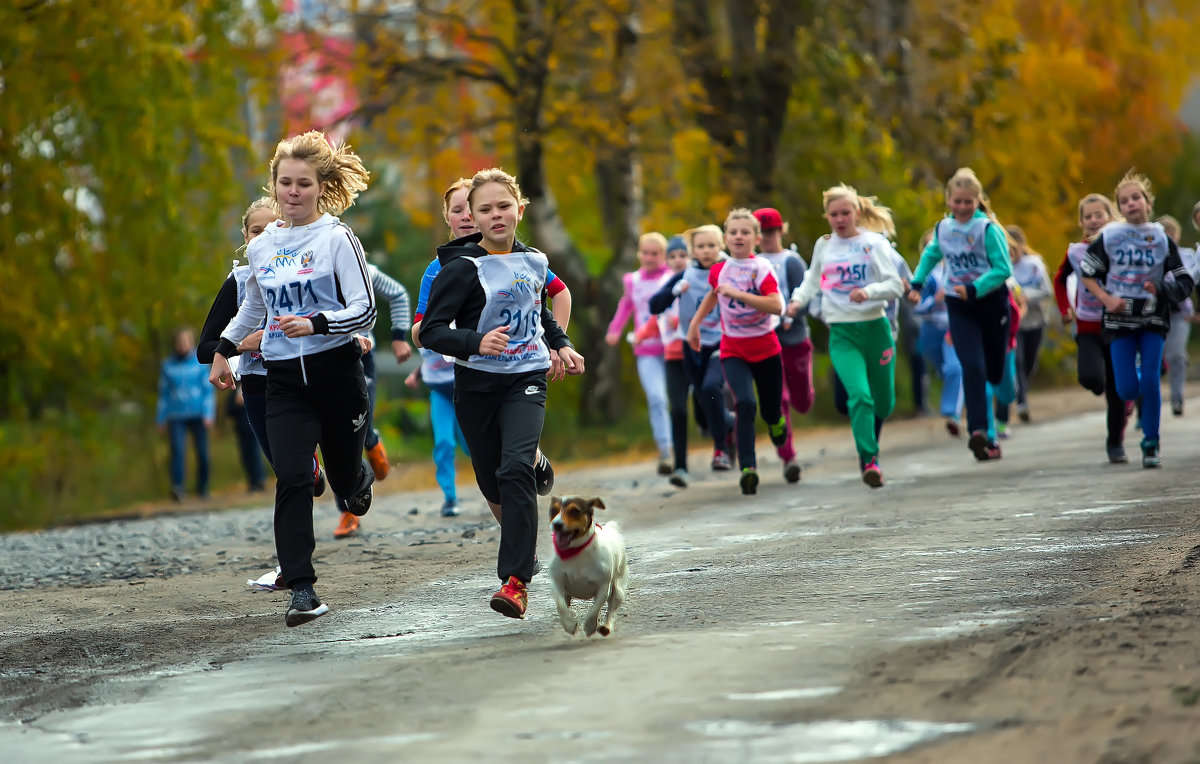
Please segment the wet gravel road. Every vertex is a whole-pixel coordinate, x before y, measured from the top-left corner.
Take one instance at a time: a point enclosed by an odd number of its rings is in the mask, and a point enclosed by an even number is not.
[[[331,504],[319,513],[318,588],[332,614],[298,630],[283,628],[283,593],[251,593],[244,584],[272,565],[269,509],[211,512],[0,536],[0,596],[10,617],[0,629],[0,747],[7,761],[326,761],[332,754],[357,760],[468,761],[847,761],[894,753],[928,741],[983,730],[978,721],[862,717],[839,707],[836,700],[860,679],[873,657],[909,643],[944,640],[1063,610],[1152,549],[1188,548],[1198,528],[1192,509],[1200,495],[1198,426],[1190,418],[1165,424],[1163,471],[1104,464],[1100,413],[1018,428],[1000,462],[980,465],[929,422],[902,423],[884,434],[886,487],[869,492],[856,477],[848,430],[814,436],[798,449],[809,463],[801,485],[787,486],[765,455],[759,496],[742,498],[732,477],[704,474],[686,491],[674,490],[640,465],[561,472],[561,491],[604,496],[630,547],[631,591],[612,638],[587,640],[562,633],[543,576],[534,579],[526,621],[506,620],[488,609],[497,532],[481,505],[453,521],[435,516],[434,494],[381,495],[357,539],[333,542]],[[544,560],[552,553],[545,533],[538,547]]]

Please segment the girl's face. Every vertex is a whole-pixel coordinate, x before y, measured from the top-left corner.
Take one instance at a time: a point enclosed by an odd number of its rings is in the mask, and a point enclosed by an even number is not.
[[[316,206],[324,184],[318,182],[315,169],[306,161],[295,159],[283,159],[277,167],[275,193],[284,218],[291,225],[306,225],[316,221],[320,216]]]
[[[274,211],[268,208],[260,208],[253,211],[246,219],[246,227],[243,231],[244,239],[244,243],[248,243],[264,231],[268,225],[276,219]]]
[[[725,228],[725,239],[730,255],[735,258],[748,258],[754,254],[754,249],[761,240],[761,236],[750,220],[738,218],[727,222]]]
[[[177,334],[174,340],[174,348],[177,355],[183,356],[188,354],[194,349],[194,335],[190,332],[185,331]]]
[[[851,200],[847,198],[839,198],[829,201],[825,211],[825,216],[830,225],[833,232],[843,238],[849,238],[857,235],[857,228],[858,212]]]
[[[1133,184],[1127,184],[1117,190],[1117,202],[1118,208],[1127,221],[1132,224],[1141,224],[1147,221],[1150,209],[1148,201],[1141,187]]]
[[[1090,238],[1097,234],[1101,229],[1112,220],[1107,207],[1103,202],[1093,201],[1084,204],[1080,212],[1080,222],[1085,238]]]
[[[721,251],[721,243],[719,239],[714,233],[706,231],[693,234],[692,247],[693,253],[698,262],[704,267],[710,267],[719,259]]]
[[[446,222],[450,229],[452,238],[460,238],[474,233],[479,230],[473,219],[468,203],[468,187],[460,187],[452,193],[447,204],[446,217]]]
[[[979,196],[969,189],[954,188],[947,196],[947,203],[952,215],[958,222],[963,223],[967,222],[973,217],[979,206]]]
[[[647,239],[639,244],[638,257],[642,267],[647,270],[654,270],[660,268],[664,263],[666,256],[663,246],[659,242],[649,239]]]
[[[667,253],[667,264],[672,272],[680,272],[686,268],[689,257],[688,251],[684,249],[675,249]]]
[[[475,191],[472,201],[472,216],[483,235],[482,245],[490,252],[510,252],[516,236],[517,223],[521,220],[524,208],[505,185],[495,181],[484,184]]]
[[[1181,236],[1181,232],[1177,227],[1169,225],[1164,225],[1164,230],[1167,236],[1178,246]]]

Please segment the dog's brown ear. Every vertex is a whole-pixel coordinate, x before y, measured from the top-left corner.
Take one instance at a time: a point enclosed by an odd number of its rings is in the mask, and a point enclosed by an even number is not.
[[[562,502],[561,497],[551,497],[549,508],[549,520],[552,521],[561,512],[562,506]]]
[[[588,507],[595,509],[607,509],[602,499],[598,497],[593,497],[588,502]]]

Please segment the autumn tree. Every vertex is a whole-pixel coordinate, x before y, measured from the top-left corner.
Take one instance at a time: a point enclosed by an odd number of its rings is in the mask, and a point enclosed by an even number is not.
[[[770,198],[775,186],[780,141],[797,72],[796,47],[797,31],[813,21],[817,4],[814,0],[777,0],[753,3],[730,0],[715,3],[704,0],[674,0],[674,23],[683,67],[694,88],[693,110],[695,118],[719,149],[724,179],[736,199]]]
[[[399,12],[387,3],[364,3],[357,11],[360,59],[357,63],[363,100],[360,114],[368,129],[395,137],[401,146],[421,145],[427,186],[437,194],[452,178],[475,171],[460,154],[465,132],[472,142],[493,146],[513,160],[511,166],[530,202],[524,218],[535,245],[549,255],[553,269],[563,277],[576,297],[572,332],[594,368],[605,368],[607,373],[591,375],[580,411],[583,420],[608,420],[620,410],[620,352],[600,343],[602,315],[616,303],[620,271],[631,263],[642,214],[633,134],[628,126],[632,53],[639,42],[633,0],[592,0],[584,4],[559,0],[548,2],[475,3],[469,8],[455,4],[420,4]],[[554,139],[574,141],[593,149],[573,174],[591,172],[600,193],[609,249],[598,268],[580,251],[562,215],[546,160]]]
[[[6,106],[0,113],[0,279],[13,291],[0,304],[0,417],[37,415],[48,407],[82,410],[117,399],[142,399],[152,394],[156,363],[172,325],[198,322],[221,279],[220,262],[231,256],[229,208],[245,200],[230,163],[243,142],[233,44],[245,4],[232,0],[185,7],[170,3],[67,3],[20,0],[0,7],[0,77]]]

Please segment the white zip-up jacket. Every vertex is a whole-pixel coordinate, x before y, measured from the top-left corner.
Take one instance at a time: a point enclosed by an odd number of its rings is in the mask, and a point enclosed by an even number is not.
[[[367,333],[375,325],[376,309],[371,279],[361,244],[348,226],[326,213],[309,225],[288,227],[276,222],[249,243],[246,253],[252,270],[246,284],[245,297],[237,314],[224,329],[217,351],[229,358],[243,338],[261,326],[264,316],[267,320],[260,350],[266,362],[294,359],[328,350],[351,342],[350,333]],[[298,315],[311,319],[314,332],[311,336],[288,338],[280,328],[277,316]]]

